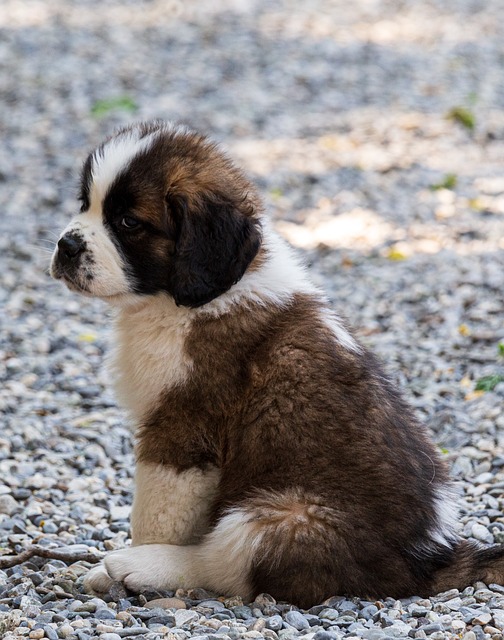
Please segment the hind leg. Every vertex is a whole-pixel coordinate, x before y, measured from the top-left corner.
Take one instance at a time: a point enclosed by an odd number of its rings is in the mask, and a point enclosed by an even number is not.
[[[146,586],[169,589],[180,587],[202,587],[223,594],[240,595],[247,600],[263,590],[276,597],[306,606],[319,602],[324,598],[337,592],[342,577],[341,558],[333,552],[338,518],[334,511],[292,494],[262,496],[224,515],[213,530],[197,545],[182,546],[168,545],[143,545],[112,553],[105,559],[105,565],[110,576],[136,591]]]
[[[263,591],[276,598],[306,608],[319,603],[331,595],[378,596],[406,596],[417,592],[419,583],[411,569],[411,562],[404,545],[395,538],[388,539],[379,523],[366,522],[365,517],[355,521],[345,513],[324,505],[321,499],[292,490],[281,493],[265,492],[240,504],[222,517],[213,530],[204,537],[199,544],[185,546],[152,544],[137,546],[110,554],[105,560],[106,574],[135,591],[147,586],[169,589],[195,587],[202,587],[221,594],[240,595],[247,601]]]

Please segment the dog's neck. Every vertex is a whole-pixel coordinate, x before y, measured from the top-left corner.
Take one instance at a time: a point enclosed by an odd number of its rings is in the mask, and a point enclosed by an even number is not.
[[[133,294],[126,294],[122,297],[118,296],[112,301],[112,305],[117,308],[119,318],[134,317],[144,320],[158,318],[162,325],[168,319],[184,325],[196,317],[209,316],[217,317],[232,311],[236,305],[252,304],[282,306],[288,304],[293,295],[301,293],[311,295],[324,296],[309,279],[305,269],[300,263],[294,251],[271,227],[270,222],[263,222],[263,240],[260,250],[242,278],[227,291],[205,305],[195,308],[177,306],[170,295],[162,292],[155,295],[144,296]]]
[[[322,295],[308,278],[305,268],[301,265],[293,250],[271,227],[270,223],[267,221],[262,223],[263,231],[263,239],[260,251],[241,280],[234,285],[225,293],[201,308],[201,312],[218,316],[231,310],[235,305],[252,304],[280,306],[284,306],[290,302],[295,294]]]
[[[161,293],[151,296],[134,296],[118,307],[115,324],[116,334],[116,345],[112,354],[110,371],[115,384],[118,400],[130,413],[135,422],[141,421],[161,393],[183,383],[190,375],[193,364],[185,349],[186,340],[196,320],[223,318],[234,311],[243,312],[244,307],[286,307],[296,294],[320,295],[298,262],[292,250],[271,230],[266,226],[260,253],[243,278],[228,291],[206,305],[196,308],[178,306],[169,294]]]

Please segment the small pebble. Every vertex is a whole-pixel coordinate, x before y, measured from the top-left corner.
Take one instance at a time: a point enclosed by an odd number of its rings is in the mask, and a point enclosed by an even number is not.
[[[6,514],[11,515],[17,511],[20,506],[18,502],[12,496],[8,494],[3,494],[5,495],[0,495],[0,514]]]
[[[285,618],[286,622],[292,626],[299,631],[305,630],[310,628],[309,623],[303,615],[297,611],[293,610],[286,613]]]
[[[180,609],[175,611],[174,615],[176,627],[180,627],[189,624],[198,620],[200,616],[196,612],[189,610]]]
[[[274,631],[279,631],[283,626],[283,620],[281,616],[279,615],[275,615],[270,617],[269,617],[266,622],[266,626],[270,629]]]
[[[472,526],[472,536],[478,540],[492,545],[494,541],[494,537],[486,527],[477,523]]]
[[[58,628],[57,632],[59,637],[61,638],[65,638],[74,633],[74,628],[67,623],[65,623]]]
[[[49,640],[58,640],[58,635],[56,630],[52,627],[48,625],[44,625],[43,629],[44,631],[45,637]]]
[[[488,624],[492,620],[492,616],[490,613],[482,612],[481,612],[474,617],[473,622],[475,624],[481,625],[483,626]]]
[[[107,620],[116,619],[116,613],[110,609],[106,608],[102,609],[97,609],[94,613],[94,617],[100,620]]]
[[[362,633],[362,637],[366,640],[382,640],[386,635],[385,631],[379,628],[373,627],[374,628],[365,629]],[[330,640],[327,638],[320,638],[320,640]]]
[[[326,608],[319,613],[319,617],[325,619],[329,620],[334,621],[338,620],[340,614],[337,610],[330,608]]]

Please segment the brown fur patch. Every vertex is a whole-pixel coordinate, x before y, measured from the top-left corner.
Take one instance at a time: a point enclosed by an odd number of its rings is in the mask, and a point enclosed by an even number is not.
[[[171,464],[183,469],[190,465],[218,464],[222,472],[219,494],[212,509],[214,522],[231,507],[244,507],[258,527],[269,531],[262,551],[265,560],[256,563],[254,582],[257,590],[265,590],[282,599],[311,604],[334,593],[405,596],[424,588],[428,577],[414,573],[407,550],[426,542],[427,531],[434,526],[433,500],[435,488],[447,480],[447,473],[431,444],[370,354],[352,352],[342,347],[320,317],[318,299],[298,294],[286,308],[239,308],[219,318],[200,318],[187,341],[187,351],[194,364],[193,376],[184,388],[169,393],[139,432],[138,454],[141,460]],[[280,569],[274,576],[268,568],[273,561]]]
[[[463,589],[467,586],[477,581],[482,581],[488,584],[494,583],[502,584],[504,576],[504,545],[496,545],[485,548],[473,541],[461,540],[454,548],[448,563],[437,572],[433,581],[423,595],[431,595],[454,588]]]

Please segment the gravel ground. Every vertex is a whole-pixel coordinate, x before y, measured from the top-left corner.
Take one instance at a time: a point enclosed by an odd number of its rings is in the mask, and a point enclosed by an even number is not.
[[[504,254],[504,4],[499,0],[309,0],[117,1],[3,0],[0,12],[0,133],[0,299],[2,304],[0,346],[2,428],[0,434],[0,554],[19,553],[33,543],[68,552],[102,552],[128,544],[133,462],[129,429],[110,392],[102,363],[107,349],[108,311],[101,302],[76,297],[47,276],[48,254],[56,236],[75,209],[76,175],[86,152],[120,124],[151,117],[183,120],[221,141],[259,184],[280,231],[303,252],[313,275],[355,327],[362,340],[383,358],[448,459],[460,494],[461,534],[487,543],[504,541],[504,330],[502,324]],[[2,638],[137,639],[308,640],[415,638],[479,640],[504,635],[504,587],[480,583],[431,598],[372,602],[335,597],[305,613],[265,595],[250,604],[201,591],[128,594],[118,589],[107,602],[82,593],[82,576],[91,564],[38,558],[0,572],[0,634]]]

